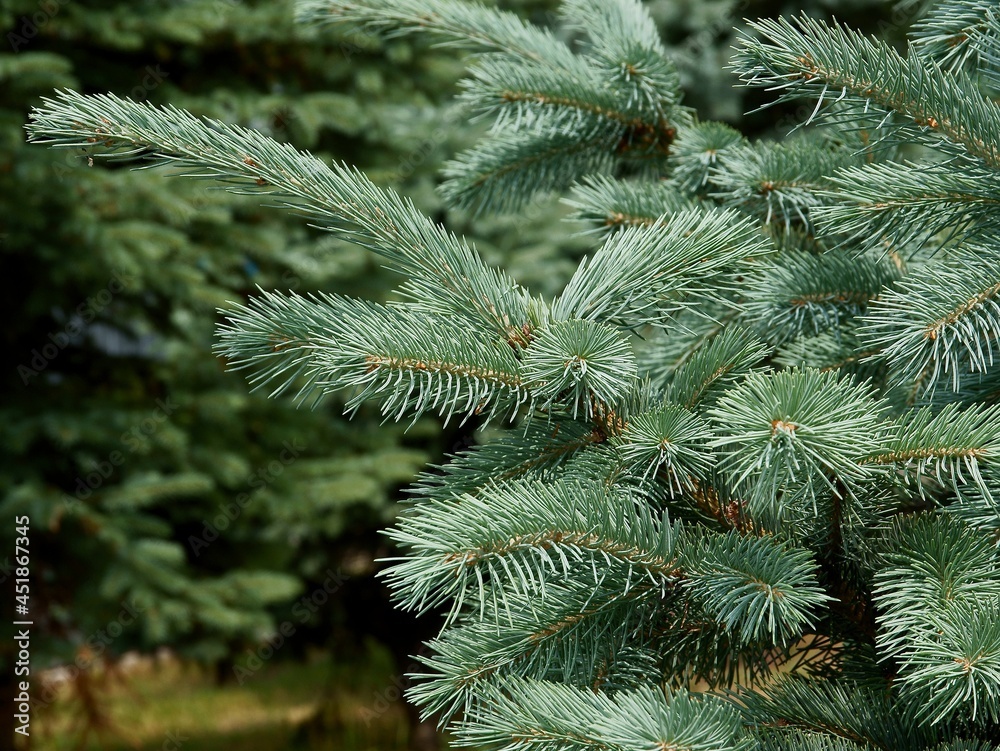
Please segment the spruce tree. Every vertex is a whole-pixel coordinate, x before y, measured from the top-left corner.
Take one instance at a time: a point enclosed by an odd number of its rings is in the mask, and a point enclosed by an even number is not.
[[[427,210],[437,210],[431,161],[451,138],[439,109],[462,66],[446,49],[424,54],[398,73],[413,54],[414,40],[384,41],[346,28],[323,31],[296,22],[289,0],[229,0],[58,2],[0,0],[0,262],[10,289],[0,305],[7,358],[0,409],[0,508],[3,518],[31,517],[32,729],[42,736],[51,725],[50,703],[59,687],[46,686],[44,670],[57,666],[85,679],[127,651],[168,648],[183,658],[216,668],[220,678],[261,682],[234,670],[288,619],[298,630],[276,659],[290,659],[311,643],[326,646],[341,612],[343,589],[304,624],[295,605],[340,569],[345,536],[373,538],[392,518],[399,489],[441,452],[442,432],[428,419],[405,435],[402,426],[380,427],[380,414],[371,408],[349,423],[336,400],[313,412],[248,390],[240,374],[226,373],[212,351],[215,307],[264,288],[328,289],[384,298],[395,282],[365,250],[310,229],[296,217],[263,207],[256,198],[209,190],[197,181],[163,181],[159,174],[94,163],[77,150],[50,152],[25,143],[23,125],[32,106],[57,87],[114,92],[151,103],[168,101],[200,113],[256,127],[299,148],[348,155],[378,180],[402,182]],[[14,641],[0,641],[0,703],[10,707],[16,692]],[[14,529],[10,523],[1,531],[5,613],[12,612]],[[0,748],[10,745],[12,713],[0,714]],[[343,568],[352,584],[365,580],[364,571]],[[61,709],[74,693],[59,693]]]
[[[1000,149],[1000,16],[991,2],[947,0],[932,7],[913,31],[907,54],[837,24],[802,18],[758,22],[740,43],[732,65],[746,85],[777,91],[776,101],[807,100],[809,119],[787,140],[750,142],[732,128],[699,118],[679,100],[678,76],[644,7],[636,0],[565,0],[561,13],[577,44],[505,13],[457,0],[299,0],[302,18],[357,23],[385,33],[423,32],[475,54],[462,99],[496,127],[448,165],[441,193],[453,204],[486,213],[519,211],[543,193],[572,188],[571,204],[599,242],[560,293],[537,297],[399,195],[343,163],[330,164],[250,130],[108,95],[61,92],[31,115],[32,140],[171,166],[278,202],[374,251],[403,278],[399,301],[379,303],[342,295],[264,292],[224,311],[219,350],[256,385],[310,402],[346,390],[349,410],[374,400],[387,419],[409,424],[425,414],[487,423],[483,442],[422,476],[390,536],[402,550],[387,574],[403,608],[448,614],[409,698],[450,727],[457,745],[506,749],[876,749],[978,751],[1000,744],[999,373],[994,351],[1000,328],[1000,259],[997,249]]]

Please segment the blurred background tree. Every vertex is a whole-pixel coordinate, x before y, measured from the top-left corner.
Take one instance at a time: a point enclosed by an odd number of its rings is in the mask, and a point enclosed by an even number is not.
[[[476,129],[451,102],[462,67],[453,54],[410,38],[381,42],[360,31],[295,25],[291,0],[0,0],[0,257],[10,289],[1,302],[3,348],[9,353],[0,408],[0,508],[5,521],[23,513],[31,517],[33,670],[63,664],[81,682],[108,656],[165,647],[238,680],[255,648],[290,622],[297,634],[281,656],[301,656],[309,643],[334,648],[352,634],[375,633],[399,662],[427,635],[386,606],[383,592],[373,579],[374,557],[388,553],[374,532],[390,522],[401,490],[423,465],[474,440],[474,426],[447,429],[428,419],[403,433],[369,410],[347,424],[337,402],[312,410],[247,391],[240,373],[228,373],[211,351],[217,306],[264,289],[341,292],[382,300],[392,281],[373,255],[246,198],[128,168],[91,168],[83,156],[26,146],[23,127],[29,109],[55,88],[113,92],[252,127],[301,148],[358,166],[377,182],[392,185],[457,232],[473,235],[485,256],[539,293],[559,289],[588,245],[572,235],[579,228],[556,220],[569,212],[557,200],[535,204],[526,217],[485,219],[444,209],[434,190],[439,162],[473,140]],[[705,117],[727,120],[751,134],[772,126],[774,114],[743,121],[740,114],[753,106],[723,67],[736,20],[807,9],[874,31],[900,33],[906,16],[875,0],[772,2],[748,0],[655,0],[649,4],[680,67],[688,99]],[[544,24],[558,6],[553,0],[502,3]],[[0,643],[2,697],[12,697],[12,644]],[[86,724],[95,729],[106,721],[98,704],[84,704]],[[11,737],[10,714],[2,714],[0,737]],[[329,715],[320,711],[311,728],[329,727]],[[337,597],[311,598],[333,588]]]
[[[56,155],[25,147],[23,125],[29,107],[56,86],[117,93],[191,108],[202,114],[263,130],[284,140],[406,179],[414,195],[434,199],[427,165],[443,142],[436,103],[451,92],[457,69],[446,54],[412,59],[409,41],[382,45],[362,35],[332,35],[295,25],[289,2],[183,2],[5,2],[0,20],[7,46],[0,58],[0,208],[3,261],[11,290],[4,298],[4,345],[14,361],[4,371],[6,398],[0,418],[4,518],[25,513],[32,519],[33,667],[77,661],[85,669],[102,656],[165,645],[229,674],[229,659],[270,634],[300,596],[311,594],[339,565],[333,541],[381,526],[390,518],[398,488],[441,449],[438,427],[427,422],[408,433],[375,430],[382,416],[369,414],[348,425],[335,406],[312,411],[249,393],[238,374],[227,374],[211,350],[216,307],[262,287],[361,291],[382,297],[386,276],[366,251],[316,233],[294,218],[200,185],[124,169],[92,169],[77,154]],[[123,607],[141,613],[118,633]],[[330,607],[308,615],[330,626]],[[13,678],[7,652],[1,675]]]

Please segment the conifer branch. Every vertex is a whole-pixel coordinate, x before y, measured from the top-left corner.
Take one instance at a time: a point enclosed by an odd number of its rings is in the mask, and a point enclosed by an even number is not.
[[[350,22],[389,36],[417,31],[474,54],[463,98],[473,113],[494,120],[492,134],[448,166],[442,193],[455,206],[505,211],[576,182],[571,204],[601,240],[551,305],[526,291],[404,200],[344,165],[330,165],[248,130],[118,98],[61,92],[32,114],[32,140],[175,167],[237,193],[259,193],[371,248],[403,275],[403,302],[379,304],[330,295],[261,294],[225,313],[218,349],[257,384],[312,402],[343,388],[348,410],[374,400],[388,419],[524,417],[517,429],[485,431],[477,445],[421,477],[389,538],[400,547],[385,576],[404,609],[449,611],[409,694],[427,716],[437,711],[459,743],[518,751],[988,751],[1000,725],[1000,369],[1000,253],[1000,106],[983,92],[1000,83],[1000,10],[982,0],[941,0],[917,28],[909,57],[839,25],[810,20],[758,22],[740,48],[735,67],[747,84],[777,90],[779,102],[808,96],[831,129],[784,142],[751,144],[729,125],[699,122],[681,104],[676,71],[642,0],[564,0],[561,13],[574,46],[510,13],[460,0],[298,0],[303,20]],[[165,587],[176,573],[177,546],[127,546],[134,566]],[[671,691],[698,682],[722,696]]]
[[[535,127],[531,130],[495,134],[447,163],[442,171],[446,179],[441,188],[442,195],[456,206],[505,214],[520,208],[540,193],[560,190],[587,174],[610,172],[616,147],[621,135],[599,128],[583,137],[556,129]]]
[[[679,74],[666,52],[656,26],[647,10],[639,0],[566,0],[561,7],[561,14],[571,27],[586,33],[590,41],[587,59],[597,70],[608,86],[618,92],[621,99],[649,113],[653,122],[665,120],[670,109],[679,99]]]
[[[721,300],[723,291],[731,285],[726,276],[742,262],[772,252],[772,247],[753,224],[731,211],[706,212],[696,210],[678,213],[651,226],[630,228],[609,237],[599,251],[581,264],[552,309],[555,319],[576,318],[603,321],[626,328],[667,323],[666,314],[678,308],[682,298],[688,305]]]
[[[666,489],[671,497],[693,487],[700,480],[706,480],[715,461],[706,445],[711,433],[708,424],[679,405],[667,403],[657,408],[631,417],[625,429],[612,442],[619,447],[625,471],[646,481],[655,478],[666,485]]]
[[[500,594],[508,588],[515,593],[542,591],[549,572],[569,572],[571,559],[592,564],[595,582],[600,580],[599,570],[609,567],[628,572],[635,571],[657,582],[666,582],[678,574],[675,549],[679,529],[633,502],[631,495],[620,490],[570,481],[549,483],[521,480],[461,497],[456,501],[421,503],[389,535],[409,554],[389,569],[388,578],[405,608],[423,610],[453,599],[455,615],[470,595],[479,601],[480,611],[485,605],[485,582],[489,581]]]
[[[982,472],[993,467],[1000,461],[1000,408],[974,404],[961,411],[957,404],[947,404],[939,410],[923,408],[900,418],[898,428],[883,450],[864,460],[878,464],[897,464],[920,495],[924,493],[923,478],[934,478],[940,486],[952,488],[959,496],[973,487],[982,492],[989,492]]]
[[[968,534],[968,528],[952,516],[924,516],[898,528],[892,551],[886,554],[886,564],[876,577],[875,598],[882,612],[878,645],[882,658],[899,661],[901,694],[920,721],[934,725],[962,714],[994,722],[1000,717],[1000,693],[997,689],[1000,672],[1000,572],[996,565],[994,546],[984,537]]]
[[[738,642],[786,645],[803,634],[803,629],[815,622],[815,610],[830,599],[822,590],[816,577],[816,565],[807,551],[786,546],[769,537],[746,537],[734,531],[723,535],[707,537],[697,555],[686,557],[684,587],[706,613],[725,627],[726,631],[734,634]]]
[[[555,751],[559,749],[579,751],[628,751],[639,748],[685,751],[709,751],[737,746],[740,732],[739,716],[731,706],[711,696],[696,696],[680,691],[668,696],[658,688],[646,687],[611,695],[551,682],[511,679],[496,688],[456,731],[461,743],[475,747],[503,743],[512,751]]]
[[[573,218],[593,224],[596,231],[612,231],[634,226],[647,226],[655,224],[675,213],[695,209],[696,204],[666,181],[645,182],[620,180],[605,176],[589,176],[573,187],[572,198],[564,201],[576,209]]]
[[[811,680],[784,676],[773,685],[759,692],[742,692],[739,698],[744,707],[744,721],[762,728],[767,736],[773,736],[773,741],[786,740],[786,733],[798,731],[830,740],[838,738],[858,745],[863,748],[874,748],[880,751],[896,751],[903,748],[927,748],[938,738],[934,732],[920,727],[913,710],[895,701],[880,686],[852,680]],[[776,748],[786,748],[784,743],[776,744]]]
[[[712,404],[716,398],[738,382],[767,356],[769,349],[760,339],[747,328],[730,325],[696,350],[689,359],[670,373],[666,397],[691,409],[707,404]]]
[[[986,244],[976,244],[963,248],[952,256],[927,264],[896,283],[895,288],[880,297],[863,317],[859,333],[865,347],[882,350],[879,357],[891,366],[900,382],[917,384],[918,393],[932,394],[945,378],[953,391],[959,390],[962,373],[983,373],[991,369],[994,357],[993,349],[1000,333],[1000,280],[992,247]]]
[[[647,102],[624,96],[622,92],[608,86],[601,72],[582,64],[570,76],[566,71],[541,64],[530,64],[519,61],[491,60],[488,65],[473,67],[470,78],[464,84],[465,91],[461,98],[474,112],[496,116],[493,127],[494,132],[502,132],[512,129],[557,129],[572,130],[577,138],[586,138],[591,131],[613,133],[620,139],[628,132],[646,132],[651,133],[650,148],[667,148],[677,129],[668,121],[664,102],[652,106]],[[539,114],[544,111],[549,116],[539,122]]]
[[[523,369],[527,384],[543,409],[550,409],[558,403],[576,419],[579,414],[588,420],[606,418],[607,409],[620,411],[624,403],[638,385],[637,365],[631,348],[625,337],[611,326],[587,320],[568,320],[554,322],[538,330],[535,340],[525,353]]]
[[[508,593],[502,602],[487,596],[487,606],[480,619],[465,619],[433,641],[434,655],[423,660],[428,671],[417,676],[421,681],[409,691],[409,697],[422,707],[425,715],[438,715],[443,723],[460,713],[465,714],[480,700],[485,686],[510,676],[540,679],[557,679],[606,691],[633,688],[644,681],[635,671],[645,669],[648,676],[658,670],[647,643],[652,639],[653,624],[659,621],[665,592],[648,580],[639,580],[626,592],[583,582],[548,583],[544,597]],[[614,646],[608,644],[606,636],[613,631],[620,635]],[[552,668],[556,663],[563,666],[558,675]]]
[[[417,495],[441,499],[456,498],[466,494],[474,494],[495,482],[501,484],[524,477],[537,477],[547,479],[555,475],[557,470],[581,451],[601,439],[591,426],[569,420],[549,421],[534,420],[524,427],[509,431],[488,443],[476,446],[453,457],[446,465],[437,467],[438,474],[423,473],[411,492]]]
[[[983,35],[988,33],[988,15],[995,10],[995,5],[987,0],[943,0],[932,5],[923,16],[916,21],[909,33],[913,48],[923,57],[934,61],[944,70],[951,72],[961,70],[976,72],[980,66],[980,51],[983,45]]]
[[[764,40],[744,36],[734,63],[736,71],[747,85],[784,91],[777,101],[785,101],[804,96],[818,96],[817,110],[827,100],[854,103],[849,116],[857,122],[882,123],[885,110],[897,113],[925,133],[935,135],[937,145],[949,143],[991,168],[1000,168],[1000,106],[983,96],[974,83],[961,73],[949,75],[914,55],[904,58],[885,42],[867,38],[838,24],[830,25],[802,16],[791,22],[784,19],[759,21],[749,24]],[[838,109],[838,118],[843,122],[847,115],[843,109]],[[882,111],[878,115],[869,112],[870,106]]]
[[[885,380],[883,370],[876,358],[882,351],[878,348],[865,349],[857,334],[857,319],[843,322],[839,329],[828,330],[814,336],[802,336],[785,345],[775,354],[775,361],[785,367],[814,368],[823,372],[840,372],[852,376],[858,381],[870,381],[880,384]]]
[[[359,171],[340,165],[327,163],[246,128],[196,117],[170,106],[161,108],[108,95],[85,96],[67,90],[32,112],[28,130],[32,141],[65,148],[80,147],[118,158],[137,158],[191,170],[187,175],[222,181],[230,192],[272,195],[283,200],[281,204],[299,210],[323,228],[342,231],[386,258],[396,270],[410,277],[409,289],[426,305],[467,319],[506,338],[512,329],[532,322],[527,294],[506,274],[485,264],[472,247],[419,213],[410,201],[389,190],[378,188]]]
[[[562,189],[589,173],[607,173],[615,160],[665,159],[679,126],[688,120],[688,114],[676,106],[679,96],[679,79],[658,38],[655,26],[640,4],[632,0],[616,0],[591,7],[586,3],[566,6],[567,17],[591,30],[595,12],[603,21],[602,33],[595,35],[589,55],[575,55],[564,43],[508,14],[472,3],[435,0],[429,5],[412,1],[389,4],[380,0],[358,3],[307,0],[299,5],[301,15],[306,19],[351,20],[393,32],[427,30],[474,51],[490,51],[471,70],[463,98],[474,112],[496,116],[492,135],[448,165],[443,193],[449,200],[461,206],[497,212],[516,210],[537,193]],[[629,36],[641,30],[640,39]]]
[[[959,519],[975,531],[996,543],[1000,541],[1000,475],[994,471],[987,470],[984,474],[984,490],[974,486],[957,496],[954,502],[945,507],[945,512]]]
[[[332,295],[320,295],[310,298],[265,293],[226,313],[228,322],[221,327],[220,351],[230,357],[236,369],[263,367],[250,381],[259,385],[270,384],[278,394],[305,378],[297,397],[316,399],[314,392],[348,388],[356,390],[346,406],[352,411],[367,399],[381,399],[383,413],[397,420],[409,412],[416,417],[432,409],[443,416],[481,414],[491,417],[516,409],[529,398],[521,377],[519,363],[510,347],[496,345],[477,336],[458,317],[440,317],[429,327],[425,317],[404,306],[389,307]]]
[[[680,133],[671,151],[670,164],[672,168],[672,180],[683,190],[694,193],[701,191],[708,186],[714,170],[722,165],[730,153],[747,144],[746,139],[736,130],[730,126],[715,122],[695,122]]]
[[[1000,189],[996,184],[994,171],[968,167],[956,172],[953,165],[927,165],[893,162],[845,168],[829,176],[827,188],[822,193],[834,203],[814,208],[812,212],[821,230],[848,236],[869,247],[879,248],[886,239],[896,246],[916,245],[933,240],[935,235],[946,234],[949,240],[967,240],[972,237],[1000,233]]]
[[[357,3],[346,0],[296,0],[298,21],[314,23],[333,23],[354,22],[384,33],[428,32],[443,37],[447,43],[475,52],[487,52],[515,56],[532,61],[575,67],[575,57],[570,49],[547,30],[525,22],[515,14],[484,6],[478,3],[455,0],[363,0]]]
[[[846,489],[872,477],[870,466],[860,464],[864,458],[878,450],[885,443],[884,406],[874,399],[871,386],[838,379],[836,373],[807,370],[764,374],[752,372],[740,385],[724,394],[709,412],[718,427],[713,445],[726,453],[720,465],[735,489],[749,493],[749,515],[771,529],[783,528],[786,516],[801,503],[801,511],[819,515],[818,495],[828,492],[843,497]]]
[[[812,229],[810,210],[826,201],[820,196],[829,186],[829,177],[842,167],[859,163],[862,157],[847,149],[833,149],[808,138],[788,143],[765,143],[727,148],[725,160],[710,169],[710,180],[714,188],[711,195],[727,205],[737,207],[761,219],[765,225],[783,225],[787,232],[794,222],[808,231]]]
[[[753,323],[758,331],[764,332],[771,343],[780,346],[803,335],[814,335],[828,329],[838,328],[846,321],[867,311],[870,303],[899,278],[899,269],[886,259],[877,259],[871,254],[860,255],[840,250],[817,255],[806,252],[785,252],[768,259],[746,281],[746,300],[743,307],[745,320]]]
[[[980,57],[980,67],[979,71],[987,83],[994,88],[1000,87],[1000,14],[993,8],[989,8],[985,16],[985,22],[980,33],[977,34],[974,41]]]

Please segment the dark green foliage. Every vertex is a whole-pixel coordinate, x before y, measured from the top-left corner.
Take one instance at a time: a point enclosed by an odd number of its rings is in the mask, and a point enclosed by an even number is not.
[[[565,38],[471,3],[301,0],[303,16],[352,21],[391,34],[425,31],[473,54],[466,102],[498,126],[450,166],[443,193],[451,202],[487,213],[524,206],[541,192],[575,188],[578,216],[601,229],[600,245],[568,279],[535,297],[393,192],[338,164],[328,167],[255,134],[160,108],[64,91],[31,114],[31,139],[103,156],[137,152],[162,164],[177,160],[253,189],[259,164],[267,184],[328,227],[365,241],[410,279],[399,288],[406,301],[381,305],[333,295],[310,298],[269,293],[228,311],[221,329],[225,354],[273,387],[354,388],[399,421],[428,411],[514,423],[421,482],[389,535],[401,551],[386,575],[403,608],[448,613],[409,697],[450,727],[460,745],[523,751],[570,749],[988,749],[1000,733],[1000,598],[995,509],[998,414],[996,409],[997,215],[987,193],[999,170],[1000,110],[965,62],[943,69],[917,45],[907,55],[840,25],[809,19],[758,22],[736,51],[735,72],[750,86],[779,88],[778,101],[809,100],[803,119],[825,125],[786,142],[750,142],[725,125],[698,122],[681,101],[680,78],[645,6],[635,0],[564,3]],[[978,5],[976,65],[991,69],[993,10]],[[930,197],[913,190],[923,174]]]
[[[326,578],[344,532],[379,526],[392,516],[396,489],[411,480],[432,452],[437,428],[424,423],[405,439],[401,429],[379,429],[380,415],[365,409],[353,425],[341,417],[342,400],[311,412],[252,393],[211,354],[217,308],[264,288],[353,291],[384,298],[390,280],[364,250],[309,229],[299,218],[263,209],[258,199],[205,190],[205,185],[122,168],[92,169],[83,151],[42,152],[24,143],[23,123],[30,109],[54,89],[107,90],[141,101],[169,101],[198,113],[256,128],[285,145],[344,155],[382,177],[407,181],[418,195],[431,177],[413,164],[415,148],[446,141],[431,106],[457,73],[449,55],[423,55],[404,79],[397,70],[413,53],[407,42],[387,43],[359,34],[325,34],[295,24],[290,2],[46,3],[11,0],[0,4],[0,252],[10,291],[4,296],[5,340],[12,364],[5,369],[0,504],[6,520],[25,513],[31,517],[33,672],[60,663],[92,668],[104,657],[166,645],[206,663],[233,657],[271,632],[297,598]],[[5,681],[13,677],[7,645],[0,660]],[[403,118],[414,124],[406,135],[392,124]],[[425,206],[436,204],[431,191],[423,189]]]

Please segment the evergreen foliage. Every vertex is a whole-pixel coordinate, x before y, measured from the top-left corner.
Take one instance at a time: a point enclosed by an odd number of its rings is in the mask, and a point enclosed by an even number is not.
[[[570,0],[562,5],[567,27],[588,36],[575,44],[473,3],[300,0],[302,17],[355,22],[389,34],[423,31],[474,54],[465,99],[499,126],[448,167],[443,195],[485,213],[522,207],[544,190],[575,189],[574,205],[600,242],[558,295],[536,297],[487,264],[472,246],[419,215],[411,203],[346,166],[328,165],[245,129],[115,97],[60,92],[31,114],[31,140],[218,177],[227,190],[268,194],[372,248],[406,276],[399,299],[382,305],[343,297],[269,293],[225,309],[219,351],[269,389],[296,388],[307,399],[348,388],[352,406],[373,399],[396,421],[427,412],[514,424],[417,483],[415,496],[389,534],[401,550],[387,574],[403,608],[449,614],[410,698],[452,727],[458,745],[523,751],[661,749],[990,749],[1000,742],[1000,604],[997,367],[994,357],[1000,278],[993,191],[1000,168],[1000,111],[991,94],[997,71],[996,13],[987,3],[963,3],[959,35],[975,50],[944,54],[939,42],[957,19],[943,5],[926,16],[907,55],[843,26],[807,18],[758,22],[736,52],[734,68],[748,86],[778,90],[778,101],[806,98],[817,124],[780,144],[746,141],[729,127],[699,121],[681,102],[677,73],[639,0]]]
[[[240,375],[224,373],[212,351],[215,308],[264,287],[358,292],[383,299],[394,282],[364,250],[307,228],[298,218],[262,208],[256,199],[205,190],[202,183],[164,180],[150,172],[92,167],[82,152],[44,153],[24,142],[23,124],[32,105],[55,87],[112,91],[139,101],[170,101],[195,112],[255,127],[281,143],[346,155],[382,180],[404,181],[429,211],[438,206],[425,156],[448,141],[437,106],[460,69],[451,53],[424,54],[400,75],[413,46],[355,33],[323,33],[296,23],[289,2],[50,2],[3,0],[0,6],[0,255],[10,291],[3,297],[4,341],[10,356],[0,417],[0,506],[6,519],[27,514],[31,520],[32,679],[56,664],[88,670],[129,650],[169,647],[182,656],[220,667],[219,676],[234,678],[231,664],[288,618],[308,633],[291,608],[336,570],[344,535],[383,526],[393,517],[397,491],[441,450],[438,426],[424,420],[406,436],[367,409],[351,424],[340,416],[342,403],[310,412],[247,390]],[[13,641],[0,645],[0,696],[9,705],[14,695]],[[38,681],[31,687],[40,726],[52,691]],[[310,616],[328,627],[338,617],[336,605]],[[10,712],[0,722],[0,748],[11,743]],[[2,561],[10,565],[14,549],[8,524]]]

